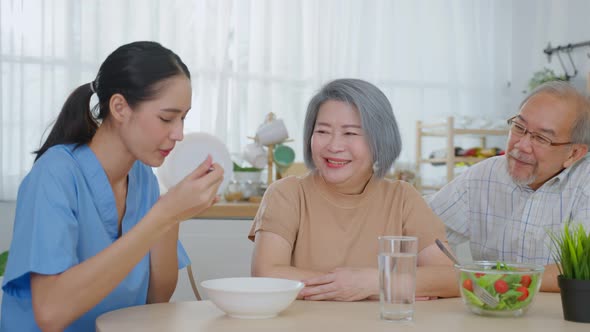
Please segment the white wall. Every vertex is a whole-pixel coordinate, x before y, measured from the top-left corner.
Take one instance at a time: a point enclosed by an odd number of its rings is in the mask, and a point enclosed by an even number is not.
[[[510,101],[511,108],[516,110],[523,96],[522,90],[527,89],[527,83],[533,73],[546,67],[552,69],[559,75],[564,73],[555,54],[549,63],[546,55],[542,51],[550,42],[553,47],[581,42],[590,40],[590,29],[588,29],[588,15],[590,11],[590,1],[584,0],[521,0],[512,2],[513,9],[512,24],[512,75]],[[590,70],[590,47],[575,49],[571,55],[579,72],[571,82],[582,90],[586,89],[588,77]],[[562,58],[567,67],[571,69],[568,58],[563,53]]]
[[[0,201],[0,252],[2,252],[9,249],[10,243],[11,242],[13,226],[16,203],[12,202]]]

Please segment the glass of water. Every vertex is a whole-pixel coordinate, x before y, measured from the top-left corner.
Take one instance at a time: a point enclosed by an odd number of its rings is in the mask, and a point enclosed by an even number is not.
[[[418,241],[416,237],[402,236],[382,236],[378,238],[379,244],[379,251],[378,262],[380,289],[380,318],[384,320],[393,321],[409,321],[413,320],[415,296]]]

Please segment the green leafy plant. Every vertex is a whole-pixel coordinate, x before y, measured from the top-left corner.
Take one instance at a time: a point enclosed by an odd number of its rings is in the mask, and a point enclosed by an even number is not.
[[[4,275],[5,268],[8,257],[8,251],[5,251],[0,254],[0,277]]]
[[[566,222],[562,231],[558,232],[549,232],[552,244],[552,254],[560,273],[565,279],[590,280],[590,233],[587,233],[581,223],[574,227],[570,222]]]
[[[538,71],[534,73],[532,78],[530,79],[528,84],[529,88],[529,92],[533,90],[538,86],[546,82],[553,81],[568,81],[567,77],[564,75],[556,75],[554,71],[548,68],[544,68],[543,70]]]
[[[237,164],[234,161],[233,163],[233,171],[236,172],[261,172],[262,170],[262,169],[254,167],[242,167]]]

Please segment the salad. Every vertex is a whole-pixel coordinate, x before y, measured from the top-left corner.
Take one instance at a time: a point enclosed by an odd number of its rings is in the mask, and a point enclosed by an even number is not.
[[[533,272],[529,274],[523,273],[502,273],[497,271],[518,271],[518,269],[499,262],[489,269],[489,273],[480,272],[480,273],[461,271],[461,290],[466,300],[472,305],[486,310],[503,311],[507,311],[516,310],[527,306],[531,301],[535,292],[537,291],[539,281],[538,274]],[[475,282],[499,300],[499,304],[495,307],[491,307],[482,302],[473,292],[473,282]],[[471,273],[472,278],[468,277]]]

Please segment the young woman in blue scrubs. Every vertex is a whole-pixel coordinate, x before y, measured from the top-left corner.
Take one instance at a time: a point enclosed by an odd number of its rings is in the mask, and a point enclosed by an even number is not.
[[[188,258],[178,240],[179,222],[199,213],[215,203],[217,189],[223,179],[223,169],[209,158],[177,185],[160,198],[157,180],[150,168],[161,165],[176,143],[183,139],[183,122],[191,107],[191,84],[189,70],[176,54],[155,42],[136,42],[122,46],[109,55],[100,68],[95,80],[79,87],[68,97],[47,139],[38,151],[35,163],[19,187],[13,238],[5,275],[0,331],[94,331],[96,317],[108,311],[130,306],[169,301],[176,286],[178,269],[188,264]],[[90,98],[96,92],[99,104],[91,111],[89,106]]]

